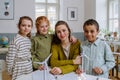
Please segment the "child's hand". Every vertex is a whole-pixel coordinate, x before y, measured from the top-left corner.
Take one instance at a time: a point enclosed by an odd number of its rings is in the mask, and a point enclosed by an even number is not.
[[[83,70],[79,68],[76,70],[76,74],[77,74],[79,75],[83,73]]]
[[[77,40],[74,36],[70,36],[70,42],[74,43],[73,44],[77,42]]]
[[[73,61],[74,64],[81,64],[82,60],[80,56],[77,56]]]
[[[62,73],[62,71],[59,67],[55,67],[51,69],[50,72],[51,73],[55,75],[58,75]]]
[[[40,65],[38,68],[38,70],[44,70],[45,69],[44,65]]]
[[[103,73],[103,70],[101,68],[97,67],[93,68],[93,70],[97,75],[98,73],[98,75]]]

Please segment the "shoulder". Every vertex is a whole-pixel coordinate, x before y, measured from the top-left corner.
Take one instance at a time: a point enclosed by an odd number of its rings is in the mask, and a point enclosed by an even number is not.
[[[11,43],[16,43],[16,44],[20,42],[22,40],[23,40],[21,36],[19,34],[15,34],[17,35],[12,39]]]
[[[34,40],[38,38],[38,36],[34,36],[30,39],[33,40]]]
[[[53,37],[54,34],[48,34],[49,37]]]
[[[88,43],[87,39],[86,41],[84,41],[80,44],[83,45],[87,45]]]
[[[47,34],[47,38],[51,40],[53,39],[53,34]]]
[[[35,43],[42,40],[39,39],[39,36],[33,36],[31,39],[32,44],[33,43]]]
[[[59,48],[61,47],[60,44],[58,44],[52,43],[52,48],[56,48],[54,49]]]
[[[75,48],[76,47],[80,47],[80,41],[78,39],[77,42],[70,45]]]
[[[97,43],[101,46],[105,46],[103,47],[108,46],[109,46],[107,42],[103,40],[99,39],[99,43]]]
[[[105,50],[110,49],[110,47],[108,43],[106,41],[99,39],[97,43],[97,47],[101,49],[101,50]]]
[[[17,48],[18,48],[23,41],[24,39],[20,36],[22,35],[17,34],[12,40],[9,45],[9,47],[13,47],[13,46]]]

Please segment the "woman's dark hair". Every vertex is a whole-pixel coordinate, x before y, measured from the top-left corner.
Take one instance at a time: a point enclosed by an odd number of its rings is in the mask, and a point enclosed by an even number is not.
[[[60,40],[57,36],[56,29],[59,25],[65,25],[67,28],[69,32],[69,37],[68,37],[70,41],[71,31],[67,23],[68,22],[62,21],[58,21],[55,26],[55,35],[53,37],[53,43],[54,43],[58,44],[62,42]]]
[[[83,26],[83,29],[85,29],[85,26],[90,25],[95,25],[98,32],[99,30],[99,25],[97,21],[93,19],[89,19],[86,21],[85,22]]]
[[[18,26],[19,29],[20,27],[20,26],[23,20],[30,20],[31,21],[31,25],[33,28],[33,23],[32,19],[28,16],[24,16],[20,17],[19,21],[17,26]],[[31,32],[27,34],[27,38],[28,36],[30,39],[31,35]],[[18,33],[20,34],[20,30]]]

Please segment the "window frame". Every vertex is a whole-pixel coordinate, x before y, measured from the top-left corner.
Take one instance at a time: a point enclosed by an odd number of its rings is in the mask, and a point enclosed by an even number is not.
[[[107,0],[108,5],[106,6],[108,7],[107,12],[107,23],[108,27],[107,28],[111,33],[110,28],[110,22],[111,20],[115,21],[113,20],[118,20],[118,31],[117,32],[120,33],[120,9],[119,11],[120,0],[118,0],[118,17],[116,18],[110,18],[110,12],[109,14],[110,10],[110,1],[112,0]],[[115,26],[113,26],[112,29],[116,27]],[[112,30],[112,32],[116,32],[115,31]],[[114,25],[114,21],[113,24]]]
[[[51,24],[52,21],[49,19],[48,15],[49,17],[48,8],[52,6],[53,8],[53,5],[56,9],[56,20],[52,20],[56,22],[58,21],[60,17],[59,12],[60,14],[60,7],[59,9],[60,5],[60,1],[59,0],[55,0],[58,2],[54,3],[48,3],[48,0],[45,0],[45,2],[36,2],[35,0],[35,7],[37,5],[41,5],[45,6],[45,15],[42,15],[47,17],[48,17],[48,18]],[[36,7],[35,10],[35,18],[37,18],[36,11]],[[55,26],[50,26],[54,32],[54,28],[53,27]],[[55,24],[54,23],[54,25],[55,25]]]

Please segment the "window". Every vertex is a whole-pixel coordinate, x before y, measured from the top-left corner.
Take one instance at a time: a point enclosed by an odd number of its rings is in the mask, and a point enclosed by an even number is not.
[[[50,26],[53,31],[54,29],[55,23],[58,21],[59,17],[59,0],[35,0],[35,14],[36,12],[35,17],[37,18],[39,16],[47,16],[50,22]]]
[[[119,26],[120,22],[119,21],[119,14],[120,16],[119,9],[119,4],[120,0],[108,0],[108,11],[109,9],[108,14],[109,14],[108,19],[109,31],[112,32],[116,32],[120,33],[120,31],[119,28],[120,30]]]

